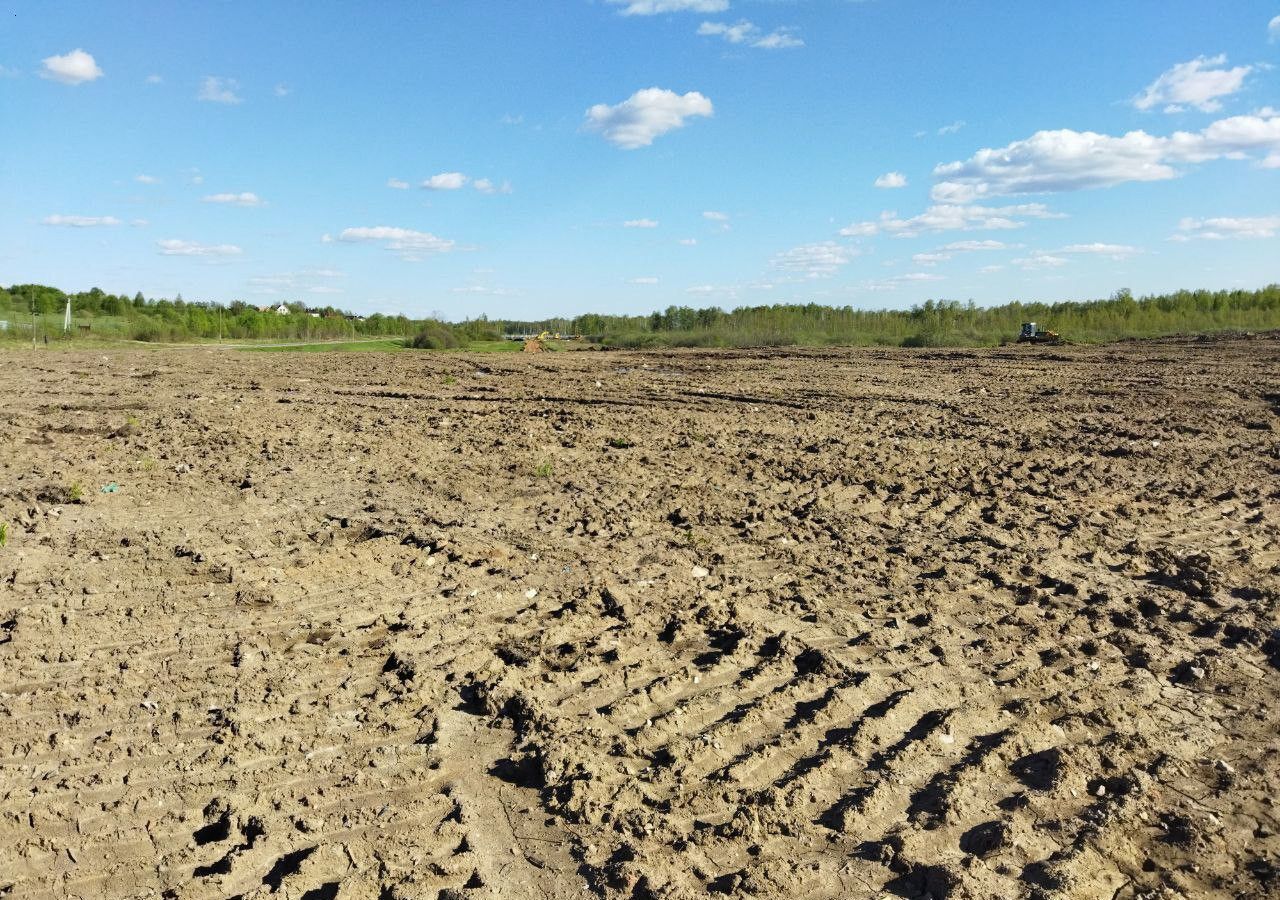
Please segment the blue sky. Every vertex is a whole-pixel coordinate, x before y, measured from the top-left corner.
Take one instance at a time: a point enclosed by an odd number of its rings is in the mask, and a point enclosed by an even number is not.
[[[930,297],[988,302],[1103,297],[1124,286],[1140,294],[1186,287],[1257,287],[1280,277],[1280,0],[1029,3],[925,0],[569,0],[507,3],[10,3],[0,27],[0,199],[0,280],[223,301],[327,303],[363,312],[513,317],[809,301],[867,308],[906,307]]]

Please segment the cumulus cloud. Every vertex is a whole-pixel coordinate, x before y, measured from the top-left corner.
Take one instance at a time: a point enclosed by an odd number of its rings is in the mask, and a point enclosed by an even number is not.
[[[998,149],[981,149],[967,160],[938,165],[933,172],[940,179],[931,192],[934,200],[946,203],[965,203],[989,196],[1047,193],[1108,187],[1132,181],[1156,181],[1172,179],[1182,173],[1175,166],[1225,158],[1246,158],[1250,152],[1280,152],[1280,115],[1241,115],[1215,121],[1199,132],[1177,132],[1167,137],[1154,136],[1140,130],[1117,136],[1069,130],[1042,131]]]
[[[702,213],[702,217],[710,221],[721,222],[727,222],[730,218],[729,214],[721,211],[708,210]]]
[[[659,278],[652,276],[642,276],[628,279],[628,284],[639,285],[655,285],[659,283]]]
[[[1175,65],[1163,73],[1142,92],[1133,98],[1132,103],[1139,111],[1160,107],[1167,113],[1182,112],[1188,105],[1204,112],[1213,112],[1222,108],[1219,98],[1238,92],[1243,86],[1245,78],[1256,67],[1244,66],[1223,69],[1228,59],[1224,54],[1213,57],[1201,56],[1193,60]]]
[[[429,190],[446,191],[457,190],[465,186],[469,179],[461,172],[444,172],[432,176],[422,182],[422,187]]]
[[[1068,245],[1055,252],[1070,254],[1079,254],[1100,256],[1115,260],[1123,260],[1143,252],[1139,248],[1127,245],[1097,242]]]
[[[85,227],[114,226],[122,224],[121,220],[111,216],[91,216],[54,214],[46,217],[42,220],[42,224],[54,226]]]
[[[772,259],[773,267],[783,270],[802,273],[806,278],[818,278],[831,277],[860,254],[858,249],[832,241],[825,241],[798,246],[778,254]]]
[[[665,13],[682,12],[693,12],[706,14],[723,12],[729,8],[729,0],[607,0],[610,4],[623,7],[619,14],[626,16],[651,16]]]
[[[699,92],[693,91],[681,95],[669,90],[653,87],[636,91],[630,98],[615,105],[597,104],[588,109],[584,128],[601,133],[604,138],[619,147],[630,150],[650,145],[656,137],[684,126],[686,119],[693,117],[709,117],[713,115],[713,106],[710,100]]]
[[[934,266],[940,262],[949,260],[953,257],[950,253],[942,252],[930,252],[926,253],[917,253],[912,256],[912,261],[918,265],[929,266]]]
[[[933,282],[945,280],[943,276],[934,273],[918,272],[913,272],[882,279],[863,283],[862,289],[870,291],[890,291],[897,290],[901,285],[906,284],[925,282]]]
[[[386,185],[387,187],[399,190],[409,190],[410,184],[406,181],[401,180],[394,177],[388,179]]]
[[[159,178],[146,174],[138,174],[134,180],[139,183],[149,185],[154,185],[160,182]]]
[[[237,93],[240,87],[238,82],[234,79],[215,76],[206,76],[202,81],[196,98],[201,101],[233,105],[241,103],[242,99]]]
[[[98,79],[104,74],[92,55],[81,49],[77,48],[64,55],[53,55],[42,60],[41,77],[69,85],[77,85]]]
[[[265,202],[253,192],[241,192],[239,193],[220,193],[204,196],[202,202],[247,207],[263,206]]]
[[[941,250],[948,252],[974,252],[1007,249],[1010,245],[994,240],[967,240],[952,242],[943,246]]]
[[[512,193],[512,188],[509,182],[505,181],[499,184],[488,178],[478,178],[473,183],[473,187],[478,191],[482,193],[491,195],[498,194],[508,194]]]
[[[1221,240],[1251,238],[1273,238],[1280,229],[1280,215],[1257,217],[1217,217],[1201,219],[1184,218],[1180,221],[1178,233],[1174,234],[1169,240],[1183,242],[1197,239],[1206,240]]]
[[[906,176],[902,173],[894,171],[882,175],[876,178],[874,182],[875,187],[883,189],[893,189],[906,187],[908,183]]]
[[[623,222],[623,227],[628,228],[637,228],[648,229],[657,228],[660,223],[655,220],[647,218],[641,218],[639,219],[628,220]]]
[[[1070,261],[1066,258],[1039,251],[1034,251],[1026,257],[1013,259],[1012,264],[1026,271],[1057,268],[1065,265]]]
[[[345,228],[338,236],[337,240],[348,243],[375,242],[383,243],[387,249],[398,254],[407,261],[418,261],[427,256],[446,253],[459,249],[453,240],[441,238],[429,233],[391,226]]]
[[[719,36],[730,44],[743,45],[761,49],[790,49],[804,46],[804,41],[794,34],[794,28],[779,28],[767,33],[757,25],[745,19],[733,24],[706,21],[699,26],[697,33],[703,36]]]
[[[1269,41],[1273,42],[1280,41],[1280,14],[1270,20],[1268,24],[1268,33]]]
[[[243,251],[239,246],[228,244],[203,244],[198,242],[174,239],[157,240],[158,251],[161,255],[174,256],[225,257],[240,255]]]
[[[1016,229],[1025,226],[1025,219],[1063,218],[1062,214],[1052,212],[1044,204],[1032,203],[996,207],[976,205],[942,204],[933,205],[917,216],[903,219],[893,212],[884,212],[878,220],[853,223],[840,230],[840,235],[847,237],[867,237],[882,233],[902,237],[913,237],[921,234],[957,230],[963,231]]]

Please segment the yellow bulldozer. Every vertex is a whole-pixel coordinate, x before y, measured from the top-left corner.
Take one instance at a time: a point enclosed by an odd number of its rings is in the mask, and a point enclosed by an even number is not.
[[[1055,345],[1063,343],[1062,339],[1057,332],[1049,330],[1041,330],[1036,322],[1030,322],[1021,324],[1021,331],[1017,339],[1017,343],[1044,344]]]

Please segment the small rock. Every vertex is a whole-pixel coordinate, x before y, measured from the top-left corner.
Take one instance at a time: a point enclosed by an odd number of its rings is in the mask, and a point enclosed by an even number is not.
[[[710,571],[706,568],[701,566],[694,566],[691,571],[692,577],[700,579],[708,576]]]

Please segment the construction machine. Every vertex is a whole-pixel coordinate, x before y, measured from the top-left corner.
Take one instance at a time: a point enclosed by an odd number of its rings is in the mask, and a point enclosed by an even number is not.
[[[1063,341],[1057,332],[1049,330],[1041,330],[1035,322],[1021,324],[1021,331],[1017,339],[1017,343],[1045,344],[1059,344]]]

